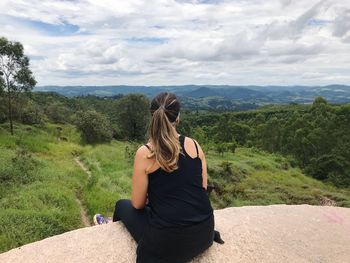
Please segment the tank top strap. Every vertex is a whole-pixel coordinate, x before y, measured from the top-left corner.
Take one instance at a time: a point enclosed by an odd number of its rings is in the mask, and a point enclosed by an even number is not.
[[[184,136],[181,134],[180,133],[179,140],[180,144],[183,149],[184,147]]]
[[[194,139],[192,139],[195,145],[196,149],[197,157],[199,157],[199,153],[197,144]]]
[[[151,152],[151,148],[146,144],[143,145],[146,146]]]
[[[182,148],[184,153],[186,153],[187,156],[188,154],[185,149],[184,144],[184,142],[185,136],[181,135],[179,137],[180,144]],[[195,145],[196,149],[197,157],[199,157],[199,152],[198,147],[196,142],[192,139]]]

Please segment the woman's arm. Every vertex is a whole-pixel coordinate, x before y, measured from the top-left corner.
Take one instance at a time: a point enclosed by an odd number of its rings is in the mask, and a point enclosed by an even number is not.
[[[133,207],[137,209],[141,209],[145,207],[147,199],[148,177],[146,173],[146,168],[148,164],[148,162],[146,158],[148,151],[145,147],[141,146],[137,151],[135,155],[134,162],[132,180],[132,189],[131,200]]]
[[[206,159],[203,151],[202,166],[202,172],[203,182],[203,186],[206,190],[207,188],[208,183],[207,170],[207,166]]]

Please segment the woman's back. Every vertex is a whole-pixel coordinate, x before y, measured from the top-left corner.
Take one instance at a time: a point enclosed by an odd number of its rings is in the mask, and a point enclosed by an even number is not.
[[[197,145],[194,141],[196,148],[197,156],[193,157],[188,154],[185,148],[185,136],[180,135],[179,139],[182,151],[179,156],[178,164],[179,168],[171,173],[166,172],[160,168],[148,174],[149,184],[148,183],[149,213],[149,221],[150,225],[157,228],[191,226],[204,221],[213,215],[213,210],[206,190],[203,186],[202,171],[202,162],[200,158]]]
[[[138,244],[137,251],[137,263],[175,262],[180,263],[186,262],[206,250],[214,243],[214,215],[206,189],[207,185],[207,170],[205,156],[199,145],[193,140],[188,140],[176,131],[176,126],[180,120],[180,104],[175,94],[164,92],[159,94],[151,101],[150,112],[152,116],[148,128],[148,134],[150,146],[146,145],[151,153],[143,146],[136,150],[133,171],[131,200],[119,200],[116,204],[113,221],[122,220],[129,231]],[[187,147],[190,142],[196,147],[196,156],[187,154]],[[152,165],[158,165],[162,168],[155,167],[151,170]],[[192,154],[192,145],[189,149]]]

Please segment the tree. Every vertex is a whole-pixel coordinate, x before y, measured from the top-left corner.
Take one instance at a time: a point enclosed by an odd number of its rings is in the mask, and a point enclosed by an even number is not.
[[[76,120],[76,124],[78,128],[81,132],[84,141],[88,143],[92,143],[109,142],[112,138],[112,134],[110,122],[108,120],[104,115],[93,110],[83,112],[78,112]]]
[[[4,90],[3,80],[0,76],[0,123],[2,123],[6,122],[7,118],[7,112],[6,101],[4,95],[5,95]]]
[[[215,149],[217,152],[218,153],[223,156],[224,152],[228,151],[228,147],[227,143],[217,143],[215,147]]]
[[[41,108],[36,104],[32,101],[30,100],[27,102],[22,104],[23,106],[23,110],[20,116],[20,119],[22,123],[31,125],[34,124],[40,124],[40,125],[44,124],[44,117],[45,117],[41,110]]]
[[[5,91],[7,99],[8,113],[8,118],[10,122],[10,128],[12,136],[13,134],[13,103],[18,97],[21,92],[30,92],[36,84],[36,80],[34,78],[32,73],[29,68],[29,58],[25,56],[23,51],[23,47],[22,43],[9,41],[6,38],[2,37],[0,39],[0,87]]]
[[[70,109],[63,104],[59,102],[54,102],[47,106],[46,111],[45,111],[47,116],[49,117],[52,122],[62,124],[69,122],[70,119],[69,119],[72,113],[71,113]]]
[[[203,144],[207,143],[207,137],[203,128],[201,127],[195,127],[192,131],[192,136],[201,144]]]
[[[247,125],[241,123],[235,122],[232,121],[232,124],[229,125],[232,126],[233,137],[235,141],[236,142],[240,145],[244,145],[246,143],[248,136],[250,132],[250,127]]]
[[[219,118],[217,123],[215,127],[215,133],[214,140],[216,143],[227,142],[231,142],[233,138],[233,127],[234,123],[231,119],[231,115],[224,113],[219,117]]]
[[[141,94],[129,94],[118,100],[118,104],[117,108],[118,112],[118,123],[122,133],[122,137],[133,140],[144,140],[150,116],[149,107],[149,100],[145,95]]]
[[[231,153],[235,153],[235,152],[237,148],[237,143],[236,141],[232,141],[234,142],[227,143],[227,148]]]

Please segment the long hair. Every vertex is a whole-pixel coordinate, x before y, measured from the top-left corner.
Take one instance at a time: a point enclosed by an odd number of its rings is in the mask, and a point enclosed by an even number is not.
[[[175,129],[176,121],[180,111],[180,103],[175,94],[167,92],[160,93],[151,101],[150,110],[152,117],[148,129],[148,136],[153,148],[150,155],[146,157],[151,158],[155,156],[156,161],[164,171],[171,172],[179,168],[177,164],[179,157],[179,155],[182,151],[178,135]]]

